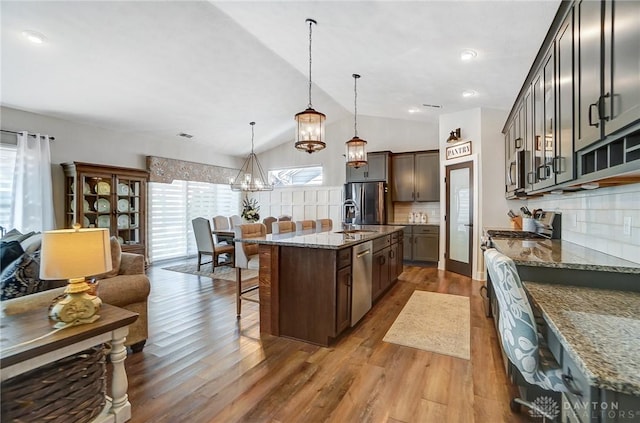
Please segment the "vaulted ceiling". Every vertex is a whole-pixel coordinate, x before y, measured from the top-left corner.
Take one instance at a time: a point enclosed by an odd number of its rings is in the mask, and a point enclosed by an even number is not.
[[[195,136],[190,142],[211,144],[220,154],[245,155],[250,149],[249,121],[256,121],[256,151],[262,151],[294,138],[294,114],[308,107],[308,27],[304,19],[313,18],[319,22],[313,29],[312,100],[314,108],[326,114],[329,123],[352,116],[354,107],[353,72],[363,75],[358,82],[358,115],[432,122],[437,121],[438,115],[479,106],[510,109],[557,9],[559,1],[263,1],[210,1],[47,2],[1,1],[2,44],[1,105],[120,131],[182,142],[176,134],[183,132]],[[47,38],[41,45],[30,44],[21,32],[35,30]],[[470,48],[478,53],[475,59],[465,62],[460,59],[460,52]],[[466,89],[478,93],[473,98],[461,96]],[[423,104],[442,106],[434,109]]]

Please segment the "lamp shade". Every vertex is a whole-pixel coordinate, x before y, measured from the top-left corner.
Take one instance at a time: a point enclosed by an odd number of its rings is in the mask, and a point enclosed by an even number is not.
[[[327,145],[324,141],[325,135],[325,125],[326,115],[311,108],[307,108],[306,110],[295,115],[295,119],[297,123],[297,128],[295,148],[310,153],[324,149]]]
[[[112,265],[109,234],[108,230],[104,228],[91,228],[81,229],[70,229],[43,232],[41,251],[40,279],[75,279],[107,272],[112,270]]]
[[[347,165],[358,168],[367,164],[366,145],[368,142],[356,136],[350,140],[346,142],[346,151]]]

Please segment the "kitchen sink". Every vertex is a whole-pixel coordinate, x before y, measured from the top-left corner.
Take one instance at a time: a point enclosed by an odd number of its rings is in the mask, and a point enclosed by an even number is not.
[[[334,233],[345,234],[353,234],[368,233],[372,233],[377,231],[372,230],[358,229],[352,229],[350,230],[337,231]]]

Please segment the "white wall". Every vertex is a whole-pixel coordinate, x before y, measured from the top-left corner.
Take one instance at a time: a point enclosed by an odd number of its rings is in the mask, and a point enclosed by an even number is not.
[[[215,150],[208,146],[177,137],[173,139],[158,139],[86,125],[5,107],[1,107],[2,129],[46,134],[56,137],[51,146],[54,206],[58,228],[64,226],[63,216],[64,210],[63,200],[64,182],[63,172],[60,164],[74,161],[146,169],[146,155],[152,155],[227,167],[238,168],[242,165],[242,158],[214,154]]]
[[[477,108],[440,116],[439,129],[439,134],[442,179],[441,184],[441,208],[440,255],[439,268],[444,269],[445,265],[444,256],[446,245],[446,226],[444,220],[446,212],[446,185],[443,180],[446,173],[446,166],[471,161],[473,162],[474,196],[473,212],[474,216],[473,228],[472,255],[473,259],[472,274],[474,279],[484,280],[484,266],[479,245],[483,226],[503,226],[508,225],[509,220],[506,214],[509,208],[508,202],[504,197],[504,139],[501,131],[507,116],[507,111],[483,108]],[[446,148],[451,145],[446,142],[450,132],[461,127],[461,141],[472,141],[472,155],[446,161]]]
[[[354,136],[353,116],[326,126],[326,140],[327,146],[324,150],[311,154],[298,151],[294,148],[293,133],[291,142],[282,144],[270,150],[258,154],[259,161],[265,170],[271,169],[315,165],[322,165],[324,177],[323,186],[338,186],[345,183],[345,143]],[[434,149],[438,149],[437,132],[437,124],[421,122],[363,116],[358,116],[358,136],[367,141],[367,151],[378,151],[389,150],[395,153],[400,152]]]
[[[615,187],[601,188],[590,191],[582,191],[557,195],[548,194],[539,199],[531,199],[527,201],[520,201],[518,207],[525,204],[532,210],[536,208],[558,212],[562,212],[562,239],[621,258],[635,262],[640,264],[640,183]],[[631,218],[631,229],[629,235],[625,234],[623,224],[626,217]]]
[[[272,191],[255,193],[250,196],[256,198],[260,207],[260,214],[261,220],[269,216],[277,217],[283,215],[288,215],[292,217],[292,221],[303,220],[313,220],[327,218],[331,218],[335,227],[339,227],[341,220],[342,186],[301,187],[277,188]]]

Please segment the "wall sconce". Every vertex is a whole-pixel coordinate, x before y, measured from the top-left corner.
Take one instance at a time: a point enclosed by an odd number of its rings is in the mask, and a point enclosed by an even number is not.
[[[460,140],[461,136],[461,130],[460,128],[454,129],[456,130],[450,132],[450,136],[447,138],[446,142],[449,143],[456,142]]]

